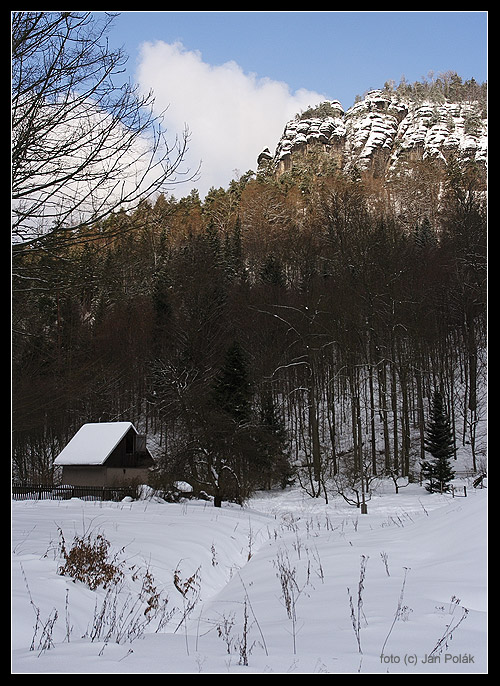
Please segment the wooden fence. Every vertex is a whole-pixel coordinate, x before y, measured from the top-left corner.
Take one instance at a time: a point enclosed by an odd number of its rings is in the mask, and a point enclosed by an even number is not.
[[[38,484],[14,483],[12,486],[12,499],[17,501],[24,500],[68,500],[72,498],[77,498],[92,501],[111,501],[118,502],[128,496],[136,499],[138,495],[137,487],[133,486],[127,487],[112,487],[108,486],[104,487],[93,486],[49,485]]]

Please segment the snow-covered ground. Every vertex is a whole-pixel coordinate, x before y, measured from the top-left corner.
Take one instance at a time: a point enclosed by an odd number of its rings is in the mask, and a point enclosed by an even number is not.
[[[425,673],[487,673],[487,489],[474,489],[470,483],[456,480],[460,486],[467,485],[467,497],[433,494],[414,484],[395,492],[391,483],[384,483],[368,503],[367,515],[336,497],[327,504],[296,489],[257,494],[243,507],[226,504],[221,508],[195,500],[175,504],[145,500],[133,502],[30,501],[12,502],[12,673]],[[59,573],[61,531],[69,549],[75,535],[100,534],[111,544],[109,552],[124,575],[118,587],[91,589]]]

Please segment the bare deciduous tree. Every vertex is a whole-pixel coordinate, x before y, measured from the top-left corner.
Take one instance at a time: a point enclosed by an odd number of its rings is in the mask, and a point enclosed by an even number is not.
[[[122,51],[110,49],[107,34],[114,16],[108,13],[78,12],[42,12],[22,11],[12,13],[12,166],[13,238],[17,248],[35,243],[48,234],[68,237],[69,233],[100,220],[114,210],[134,207],[140,200],[166,188],[166,184],[177,183],[188,140],[187,130],[170,146],[161,130],[161,117],[154,114],[152,93],[143,96],[135,85],[119,83],[126,59]]]

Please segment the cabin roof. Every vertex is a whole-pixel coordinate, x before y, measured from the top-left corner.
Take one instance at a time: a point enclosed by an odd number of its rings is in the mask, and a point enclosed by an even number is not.
[[[137,433],[131,422],[104,422],[102,423],[88,423],[82,426],[54,460],[54,464],[59,466],[68,465],[102,465],[131,427]]]

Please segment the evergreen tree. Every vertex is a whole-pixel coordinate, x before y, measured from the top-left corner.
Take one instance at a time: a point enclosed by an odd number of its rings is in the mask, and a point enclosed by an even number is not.
[[[211,444],[210,452],[213,457],[210,471],[212,479],[216,478],[213,488],[215,506],[220,506],[222,499],[242,503],[253,489],[253,464],[258,453],[255,423],[252,416],[252,392],[247,357],[239,342],[235,340],[228,349],[221,369],[215,381],[213,392],[214,403],[210,417],[210,421],[205,438],[205,444]]]
[[[224,256],[224,269],[227,276],[230,281],[234,281],[238,279],[244,279],[245,275],[245,271],[242,254],[241,227],[240,218],[237,217],[233,228],[228,230],[225,235]]]
[[[267,285],[283,287],[285,284],[285,277],[283,272],[283,268],[278,258],[271,254],[266,259],[260,270],[260,277],[262,282]]]
[[[426,254],[428,250],[436,246],[436,237],[432,226],[428,218],[425,216],[421,223],[416,225],[414,235],[415,244],[419,253],[422,254]]]
[[[249,377],[248,364],[243,350],[238,341],[234,341],[227,351],[223,367],[216,381],[214,395],[218,406],[234,419],[238,423],[249,421],[251,405],[251,387]]]
[[[279,484],[282,489],[293,483],[293,470],[285,449],[286,433],[284,426],[277,416],[271,392],[264,392],[261,399],[260,430],[257,438],[259,448],[255,466],[259,472],[259,482],[262,488],[271,488],[275,484]]]
[[[454,473],[449,461],[455,453],[455,447],[453,434],[450,421],[446,412],[442,396],[439,391],[435,391],[430,411],[430,420],[426,430],[426,434],[424,446],[426,451],[432,455],[433,460],[422,462],[422,470],[424,477],[428,479],[427,490],[431,492],[437,491],[442,492],[448,489],[449,482],[453,479]]]

